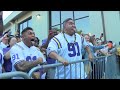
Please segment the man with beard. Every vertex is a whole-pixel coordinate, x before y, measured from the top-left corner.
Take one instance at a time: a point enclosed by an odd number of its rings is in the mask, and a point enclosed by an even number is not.
[[[35,35],[35,33],[34,33],[32,28],[28,27],[24,29],[21,34],[22,34],[22,41],[16,44],[11,48],[10,52],[12,64],[12,71],[19,71],[28,72],[34,67],[43,63],[44,61],[45,63],[45,60],[43,54],[39,51],[41,50],[37,49],[34,45],[33,47],[32,41],[34,41]],[[21,78],[19,77],[13,77],[19,79]],[[35,76],[34,73],[33,76]]]
[[[62,66],[58,66],[56,69],[55,77],[53,78],[58,79],[85,79],[86,77],[86,76],[84,69],[84,65],[82,61],[80,65],[80,63],[74,64],[69,65],[69,62],[72,61],[81,60],[82,58],[81,50],[82,46],[82,42],[81,37],[79,34],[75,33],[76,31],[76,27],[74,22],[73,19],[69,18],[67,19],[63,22],[63,33],[61,33],[52,38],[48,46],[47,51],[47,55],[52,58],[66,66],[67,67]],[[83,44],[86,49],[87,50],[89,59],[92,60],[92,55],[88,46],[88,45],[84,39]],[[65,72],[66,74],[66,75],[64,74]],[[75,73],[76,72],[78,73]]]

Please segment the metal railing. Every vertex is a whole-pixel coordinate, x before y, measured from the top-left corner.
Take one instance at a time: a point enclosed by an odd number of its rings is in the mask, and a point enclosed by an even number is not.
[[[103,56],[95,58],[92,62],[87,59],[80,60],[74,61],[69,62],[69,65],[67,66],[65,66],[61,63],[53,64],[38,66],[31,69],[28,74],[31,79],[32,77],[33,72],[34,72],[41,69],[46,69],[48,70],[52,68],[55,68],[56,73],[55,74],[55,79],[61,79],[59,78],[64,79],[86,79],[84,78],[89,79],[107,79],[116,78],[116,72],[117,74],[116,67],[116,56],[114,55],[111,55],[107,56]],[[60,74],[63,73],[63,74],[61,77]],[[112,75],[111,73],[112,70]],[[51,79],[53,79],[52,77]]]
[[[107,58],[105,66],[105,79],[117,79],[118,74],[119,70],[117,59],[117,56],[116,55],[112,55],[108,57]]]
[[[16,72],[8,72],[0,74],[0,79],[10,79],[14,77],[21,77],[25,79],[30,79],[30,78],[27,73],[19,71],[14,71]]]
[[[51,69],[55,70],[55,74],[51,74],[54,75],[54,78],[53,78],[53,75],[51,79],[80,79],[117,79],[117,75],[118,71],[119,71],[116,63],[118,62],[116,62],[117,60],[116,55],[110,55],[108,56],[103,56],[95,58],[93,59],[95,60],[91,61],[87,59],[85,59],[74,61],[69,62],[69,65],[67,66],[65,66],[61,63],[51,64],[38,66],[33,68],[28,72],[30,73],[20,72],[22,71],[9,72],[0,74],[0,79],[10,79],[14,77],[21,77],[25,79],[32,79],[32,75],[35,71],[40,70],[47,70],[47,71]]]

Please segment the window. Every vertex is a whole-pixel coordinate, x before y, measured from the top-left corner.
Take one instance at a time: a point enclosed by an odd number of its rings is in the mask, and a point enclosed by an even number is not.
[[[87,16],[89,16],[89,12],[87,11],[75,11],[74,14],[75,19],[81,18]]]
[[[90,28],[89,23],[89,22],[88,18],[85,18],[77,20],[76,19],[75,23],[77,30],[80,31],[82,30],[84,33],[89,33],[90,32],[89,28],[90,30],[89,26]]]
[[[23,30],[22,25],[24,24],[20,24],[20,29],[18,30],[22,31]]]
[[[59,24],[60,24],[60,12],[58,11],[52,11],[52,19],[53,17],[52,22],[52,26]]]
[[[28,25],[27,26],[27,21],[23,23],[23,29],[25,29]]]
[[[72,18],[73,20],[73,11],[61,11],[61,22],[63,23],[64,20],[68,18]]]
[[[28,21],[28,27],[32,27],[32,19],[31,19],[29,20]]]
[[[19,33],[21,34],[22,30],[26,28],[27,27],[32,27],[31,17],[27,19],[18,24]]]
[[[49,27],[53,28],[57,28],[61,30],[63,29],[63,21],[68,18],[72,18],[75,22],[76,27],[79,32],[81,30],[85,33],[89,33],[89,12],[87,11],[51,11],[51,21],[50,19],[51,23],[52,26]]]

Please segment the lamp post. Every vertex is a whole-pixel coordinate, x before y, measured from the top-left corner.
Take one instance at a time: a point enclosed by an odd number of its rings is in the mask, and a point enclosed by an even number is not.
[[[101,11],[101,15],[102,21],[103,31],[104,41],[106,41],[106,35],[105,24],[105,20],[103,11]]]

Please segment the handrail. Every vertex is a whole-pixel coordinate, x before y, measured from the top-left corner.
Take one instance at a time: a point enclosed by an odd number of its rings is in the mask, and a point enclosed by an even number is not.
[[[28,75],[31,79],[33,72],[34,72],[42,68],[50,68],[58,66],[62,66],[64,64],[60,63],[55,63],[57,64],[51,64],[45,65],[37,66],[33,68],[29,71]],[[83,60],[78,60],[69,62],[69,64],[71,64],[81,62],[90,61],[87,59],[81,59]],[[110,55],[97,57],[93,59],[96,59],[108,57],[114,55],[112,54]],[[91,61],[91,62],[95,62],[93,61],[95,60]]]
[[[13,77],[23,77],[25,79],[30,79],[30,78],[27,73],[19,71],[14,71],[16,72],[7,72],[0,74],[0,79],[9,79]]]

